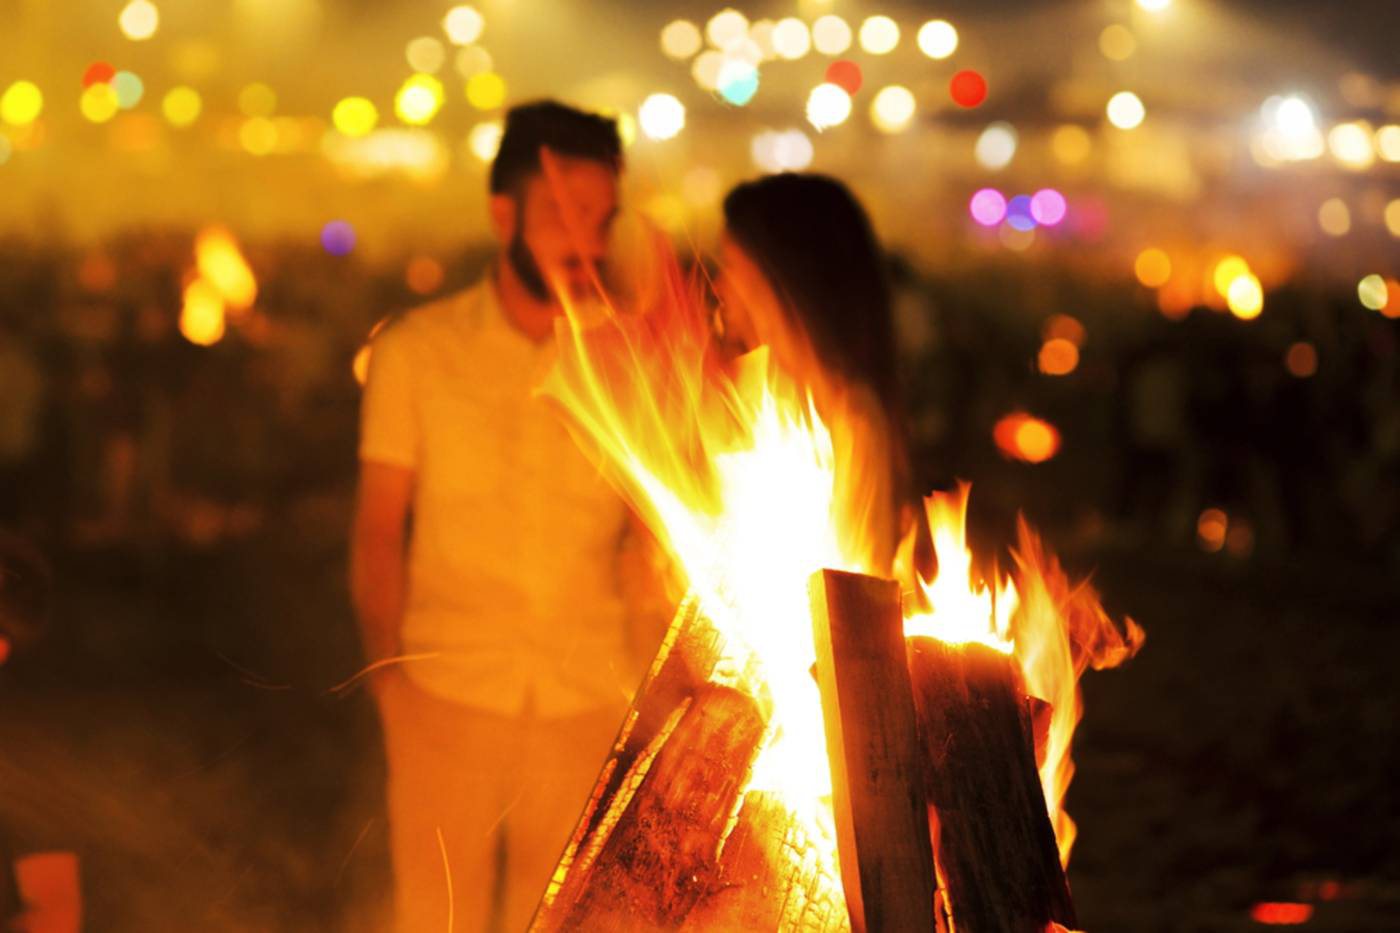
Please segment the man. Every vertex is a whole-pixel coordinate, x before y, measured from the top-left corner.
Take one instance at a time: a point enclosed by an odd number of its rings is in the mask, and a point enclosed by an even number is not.
[[[562,308],[550,282],[583,299],[591,293],[617,208],[621,150],[614,122],[548,101],[511,110],[490,176],[490,223],[503,251],[483,280],[464,292],[413,311],[384,329],[373,342],[362,412],[361,475],[352,545],[352,589],[369,661],[401,660],[378,667],[373,682],[384,726],[389,770],[388,797],[398,933],[443,931],[451,903],[457,930],[475,933],[498,921],[509,932],[525,929],[600,769],[637,681],[628,665],[619,557],[629,514],[533,388],[552,361],[554,323]]]

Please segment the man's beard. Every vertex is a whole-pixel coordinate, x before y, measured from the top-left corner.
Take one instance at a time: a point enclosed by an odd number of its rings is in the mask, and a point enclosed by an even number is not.
[[[524,241],[521,229],[522,225],[517,221],[516,229],[507,248],[506,255],[517,277],[531,295],[543,304],[554,300],[554,296],[545,280],[542,272],[531,251]]]

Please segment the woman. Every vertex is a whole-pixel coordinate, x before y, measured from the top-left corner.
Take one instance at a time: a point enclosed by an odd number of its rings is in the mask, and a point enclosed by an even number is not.
[[[888,574],[896,546],[911,512],[902,402],[897,382],[891,301],[881,251],[864,210],[845,186],[833,179],[815,174],[779,174],[740,184],[724,200],[725,229],[721,248],[722,270],[718,285],[727,335],[748,349],[768,345],[777,365],[810,391],[817,411],[831,432],[838,476],[837,506],[844,522],[865,532],[855,549],[870,561],[870,572]]]

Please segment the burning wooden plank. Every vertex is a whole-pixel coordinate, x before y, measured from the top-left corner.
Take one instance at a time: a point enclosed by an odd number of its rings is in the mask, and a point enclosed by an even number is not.
[[[957,933],[1042,933],[1054,922],[1073,929],[1077,921],[1036,767],[1031,715],[1010,658],[980,644],[949,645],[931,637],[909,638],[908,657],[923,747],[930,822],[943,897]]]
[[[912,691],[907,663],[899,586],[895,581],[825,569],[811,577],[810,590],[819,679],[832,775],[833,800],[842,878],[854,931],[899,931],[903,933],[933,933],[935,880]]]

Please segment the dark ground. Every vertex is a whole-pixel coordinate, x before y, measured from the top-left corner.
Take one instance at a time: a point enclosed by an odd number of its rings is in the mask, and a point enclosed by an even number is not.
[[[9,768],[7,810],[35,817],[83,851],[93,931],[356,931],[373,929],[388,883],[377,724],[362,692],[340,699],[329,691],[359,664],[344,587],[341,531],[347,498],[342,494],[279,516],[254,537],[152,567],[123,554],[89,553],[62,561],[58,621],[46,648],[6,673],[0,729],[0,769]],[[1258,901],[1305,901],[1317,905],[1308,930],[1351,931],[1391,929],[1400,903],[1400,812],[1392,789],[1399,765],[1393,661],[1400,649],[1396,586],[1357,566],[1320,562],[1246,568],[1213,555],[1117,550],[1069,557],[1072,568],[1093,569],[1110,611],[1132,613],[1149,632],[1145,650],[1122,670],[1085,675],[1086,715],[1074,749],[1078,770],[1067,805],[1081,827],[1070,873],[1084,928],[1094,931],[1225,931],[1257,928],[1249,912]]]

